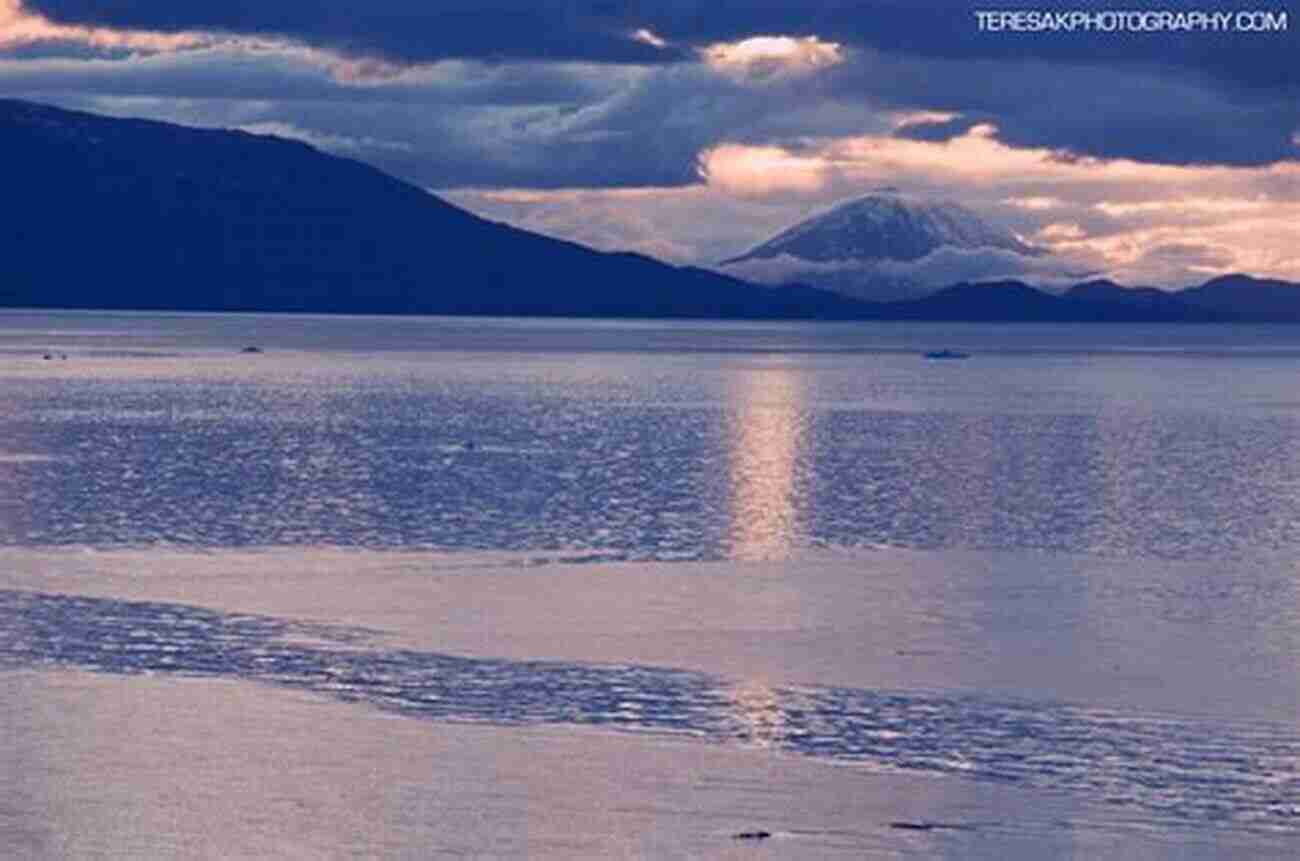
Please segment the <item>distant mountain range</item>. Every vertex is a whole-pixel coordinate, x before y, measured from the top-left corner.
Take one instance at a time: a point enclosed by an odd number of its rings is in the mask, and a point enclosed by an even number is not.
[[[196,129],[151,121],[115,119],[14,100],[0,100],[0,185],[6,193],[0,217],[0,307],[169,310],[791,319],[1084,320],[1141,321],[1300,320],[1300,285],[1231,274],[1178,293],[1092,281],[1055,296],[1021,282],[961,283],[909,301],[867,303],[810,285],[761,286],[701,268],[671,266],[638,254],[601,252],[482,219],[362,163],[325,154],[299,142],[232,131]],[[888,229],[878,251],[924,256],[930,242],[967,242],[1015,255],[1034,252],[1014,237],[943,206],[915,225]],[[831,246],[817,251],[807,233],[789,232],[749,254],[838,253]],[[895,224],[891,203],[870,205],[885,224]]]
[[[1217,277],[1197,287],[1175,292],[1149,288],[1128,288],[1104,280],[1077,284],[1058,296],[1015,280],[955,285],[914,301],[872,304],[873,319],[1004,321],[1120,322],[1208,322],[1255,321],[1300,322],[1300,285],[1279,281],[1258,280],[1242,274]]]

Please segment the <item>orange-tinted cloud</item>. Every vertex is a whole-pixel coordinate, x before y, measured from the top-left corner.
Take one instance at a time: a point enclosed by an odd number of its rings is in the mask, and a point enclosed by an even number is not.
[[[42,42],[77,42],[100,48],[123,49],[150,52],[173,51],[211,43],[211,37],[200,33],[164,33],[57,24],[24,8],[21,0],[0,0],[0,51]]]
[[[706,150],[699,158],[699,172],[707,185],[738,197],[761,197],[794,193],[812,193],[822,191],[830,181],[836,163],[819,155],[803,156],[777,146],[760,146],[733,144],[725,144]]]
[[[755,36],[734,42],[713,44],[700,50],[701,59],[716,71],[739,78],[760,80],[785,75],[803,75],[836,65],[843,61],[842,46],[836,43],[824,41],[815,36],[798,37],[786,36]]]
[[[700,185],[683,189],[652,189],[643,193],[586,191],[579,202],[564,192],[497,192],[495,201],[470,193],[461,202],[474,209],[511,220],[501,203],[509,194],[521,223],[530,228],[616,247],[668,253],[675,260],[706,262],[717,261],[720,246],[737,253],[819,209],[885,184],[961,200],[1052,252],[1057,265],[1078,272],[1104,272],[1122,282],[1182,286],[1226,270],[1300,280],[1300,162],[1284,162],[1264,167],[1178,166],[1070,157],[1055,151],[1011,146],[999,140],[996,128],[979,124],[962,136],[943,142],[903,139],[884,134],[806,141],[797,147],[727,143],[707,149],[699,158]],[[605,234],[579,215],[594,212],[621,225],[616,234]],[[708,246],[694,238],[713,234]]]
[[[1080,158],[1045,149],[1014,147],[1000,141],[995,127],[984,123],[949,141],[931,142],[876,135],[825,140],[793,150],[770,146],[722,145],[708,150],[700,159],[702,180],[723,194],[760,199],[794,195],[832,200],[875,185],[888,184],[943,190],[946,195],[963,200],[984,200],[1021,211],[1022,217],[1039,218],[1034,239],[1082,268],[1102,269],[1129,279],[1151,280],[1159,276],[1184,280],[1205,269],[1204,258],[1219,261],[1229,269],[1300,280],[1300,162],[1281,162],[1263,167],[1153,165],[1125,159]],[[1151,256],[1155,249],[1204,248],[1203,259],[1177,275],[1176,255]]]

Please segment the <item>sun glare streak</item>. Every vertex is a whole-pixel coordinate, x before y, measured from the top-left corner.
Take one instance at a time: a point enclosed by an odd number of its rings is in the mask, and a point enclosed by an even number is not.
[[[746,374],[735,395],[736,411],[731,449],[732,546],[735,558],[751,560],[786,558],[793,548],[798,530],[796,503],[796,470],[802,444],[801,415],[804,397],[801,381],[796,372],[784,369],[762,369]]]
[[[778,692],[767,684],[757,681],[749,681],[731,689],[730,694],[735,716],[739,722],[742,738],[745,743],[764,748],[777,748],[783,743],[789,732],[788,722]]]

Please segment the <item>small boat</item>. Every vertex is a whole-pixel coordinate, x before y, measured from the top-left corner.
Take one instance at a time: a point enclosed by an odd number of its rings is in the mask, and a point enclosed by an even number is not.
[[[930,351],[923,354],[924,358],[931,359],[965,359],[970,357],[970,354],[958,351],[943,349],[944,350]]]

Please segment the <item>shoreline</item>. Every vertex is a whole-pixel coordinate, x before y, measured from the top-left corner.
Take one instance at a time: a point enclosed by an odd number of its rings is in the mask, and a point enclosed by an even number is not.
[[[27,850],[31,857],[382,857],[679,858],[883,858],[954,853],[962,857],[1286,857],[1287,838],[1209,828],[1154,829],[1118,810],[1074,797],[952,778],[875,773],[753,750],[583,729],[521,728],[421,721],[241,681],[145,677],[114,678],[90,673],[22,671],[2,674],[10,694],[0,706],[10,775],[0,818],[0,845]],[[734,837],[755,828],[773,835],[760,843]]]

